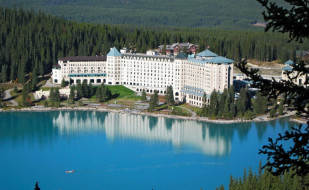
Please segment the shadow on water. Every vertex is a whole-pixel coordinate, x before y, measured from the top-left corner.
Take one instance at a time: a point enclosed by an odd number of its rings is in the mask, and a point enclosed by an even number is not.
[[[0,114],[0,119],[1,123],[0,128],[0,141],[11,139],[13,143],[22,143],[26,141],[30,143],[35,141],[39,141],[41,143],[51,141],[57,136],[57,132],[53,128],[53,118],[58,116],[60,114],[57,112],[6,112]]]

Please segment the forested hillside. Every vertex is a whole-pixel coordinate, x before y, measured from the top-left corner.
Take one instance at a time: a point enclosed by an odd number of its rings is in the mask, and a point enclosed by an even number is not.
[[[241,57],[245,57],[262,61],[270,61],[279,59],[284,62],[295,57],[295,50],[309,49],[309,44],[306,40],[303,44],[293,43],[288,43],[288,37],[282,34],[272,33],[241,31],[226,31],[214,29],[198,29],[178,28],[174,30],[167,29],[162,30],[135,29],[128,27],[121,27],[106,25],[79,23],[32,11],[25,11],[21,9],[5,9],[0,7],[0,61],[1,81],[17,80],[24,83],[26,74],[32,72],[34,68],[41,74],[50,73],[52,65],[56,64],[59,57],[70,56],[106,55],[111,47],[116,46],[118,49],[124,47],[133,48],[138,52],[146,52],[147,49],[155,49],[161,44],[168,44],[176,42],[189,42],[199,44],[199,51],[203,51],[208,45],[212,51],[220,55],[228,57],[237,61]]]
[[[5,0],[0,2],[0,6],[9,7],[17,7],[22,6],[27,9],[32,9],[36,11],[40,11],[57,16],[62,16],[70,20],[108,24],[123,24],[155,27],[162,26],[193,27],[212,27],[224,29],[258,29],[249,24],[254,21],[263,21],[261,13],[263,8],[258,4],[256,0],[167,0],[156,0],[152,1],[148,0],[21,0]],[[276,2],[283,2],[278,0],[272,0]]]

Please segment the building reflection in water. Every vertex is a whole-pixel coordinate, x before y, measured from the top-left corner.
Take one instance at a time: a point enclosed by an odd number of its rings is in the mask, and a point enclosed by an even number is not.
[[[218,125],[204,122],[200,122],[185,120],[178,120],[161,117],[151,117],[147,116],[112,113],[94,112],[62,112],[53,118],[53,124],[61,135],[78,133],[101,132],[106,133],[106,137],[111,141],[119,139],[130,139],[139,140],[147,142],[164,143],[170,143],[179,148],[184,147],[193,147],[200,152],[207,155],[216,156],[221,156],[230,154],[231,148],[231,141],[233,134],[233,127],[222,127]]]

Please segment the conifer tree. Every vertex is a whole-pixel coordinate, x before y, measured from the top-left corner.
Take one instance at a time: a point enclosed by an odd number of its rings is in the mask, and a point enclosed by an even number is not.
[[[237,111],[239,115],[239,116],[243,116],[247,110],[251,109],[251,98],[249,92],[247,88],[243,88],[240,90],[240,94],[238,99],[237,100]]]
[[[214,118],[218,115],[219,107],[218,95],[216,91],[217,90],[213,90],[213,92],[211,94],[210,98],[210,102],[208,111],[209,111],[208,115],[212,117],[213,118]]]
[[[31,87],[32,91],[36,89],[36,86],[38,82],[38,75],[37,68],[34,68],[32,75],[31,83]]]
[[[89,92],[89,98],[93,96],[95,92],[94,93],[94,89],[91,82],[90,82],[88,86]]]
[[[153,96],[152,94],[149,102],[148,112],[149,111],[154,111],[157,105],[158,105],[158,100],[159,102],[158,97],[158,93],[155,89]]]
[[[147,100],[146,92],[145,89],[142,90],[141,101],[146,102]]]
[[[22,92],[22,100],[21,105],[24,106],[30,106],[32,103],[30,99],[29,93],[31,92],[31,87],[30,85],[32,84],[28,83],[24,85]]]
[[[253,107],[253,111],[257,114],[259,115],[261,114],[265,114],[267,111],[267,104],[268,102],[267,97],[264,96],[259,92],[256,93],[256,98],[252,106]]]
[[[1,87],[0,90],[0,101],[3,101],[5,97],[5,91],[4,87]]]
[[[223,114],[222,114],[224,118],[228,119],[232,119],[233,117],[231,112],[230,107],[232,103],[230,102],[231,100],[232,99],[228,96],[231,94],[228,94],[227,98],[226,98],[223,110]]]
[[[76,92],[77,90],[76,94],[76,98],[78,99],[82,98],[82,86],[80,82],[81,81],[77,81]]]
[[[64,77],[61,82],[61,86],[62,88],[66,87],[66,80],[65,82]]]
[[[164,55],[166,55],[166,45],[165,43],[162,49],[162,52],[160,52]]]
[[[82,85],[82,97],[86,97],[85,98],[89,97],[89,90],[86,80],[83,80]]]
[[[54,107],[59,107],[60,105],[60,96],[59,89],[57,88],[51,88],[50,91],[49,100],[50,98],[51,106]]]
[[[74,87],[70,87],[70,92],[68,100],[69,104],[74,104],[75,92],[75,88]]]
[[[227,97],[228,99],[228,90],[225,88],[223,92],[220,96],[219,104],[218,113],[218,117],[221,118],[223,114],[224,109],[226,102]]]
[[[174,106],[175,104],[173,92],[173,89],[171,85],[169,86],[167,86],[165,98],[166,103],[169,105]]]
[[[207,116],[207,111],[208,113],[207,107],[206,100],[207,102],[207,97],[205,91],[203,94],[203,98],[202,99],[203,103],[201,113],[202,113],[201,116]]]
[[[8,78],[8,66],[6,65],[2,65],[1,70],[1,77],[2,83],[3,83],[7,82]]]
[[[284,107],[284,102],[283,98],[280,102],[278,109],[278,112],[280,113],[278,113],[280,116],[283,115]]]
[[[100,85],[98,88],[97,86],[96,93],[96,101],[98,102],[102,102],[102,88]]]

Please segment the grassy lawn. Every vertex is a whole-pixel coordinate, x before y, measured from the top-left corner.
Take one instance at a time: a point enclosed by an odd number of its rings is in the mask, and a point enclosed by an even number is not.
[[[124,98],[133,97],[135,96],[135,92],[121,85],[118,85],[114,86],[107,86],[108,90],[109,88],[113,95],[114,95],[118,94],[117,98]]]
[[[135,92],[121,85],[116,85],[114,86],[107,86],[111,91],[113,95],[114,95],[118,94],[117,99],[121,99],[122,98],[138,100],[140,99],[140,97],[135,95]]]
[[[114,103],[115,100],[120,101],[124,101],[131,100],[136,101],[141,100],[141,97],[136,95],[135,96],[135,92],[121,85],[110,86],[106,85],[107,88],[111,90],[112,95],[116,97],[117,98],[114,98],[110,101],[105,103]],[[96,96],[94,95],[88,100],[95,101],[96,101]],[[96,88],[98,87],[93,87]]]

